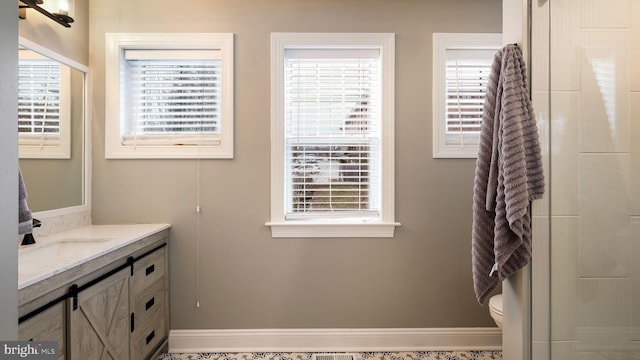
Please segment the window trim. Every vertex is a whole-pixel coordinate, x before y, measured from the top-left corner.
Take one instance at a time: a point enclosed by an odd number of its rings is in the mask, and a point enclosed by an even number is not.
[[[222,159],[234,158],[234,88],[233,33],[106,33],[106,62],[105,81],[106,85],[105,104],[105,158],[110,159],[193,159],[197,158]],[[222,129],[219,145],[198,145],[188,146],[166,145],[140,146],[124,146],[120,140],[121,117],[120,98],[120,73],[124,49],[191,50],[218,50],[222,52],[221,88],[222,92],[221,113],[221,123]]]
[[[264,225],[271,227],[272,237],[393,237],[395,228],[401,224],[395,222],[394,136],[395,40],[395,34],[391,33],[271,33],[271,220]],[[333,49],[368,48],[380,50],[382,79],[381,100],[382,123],[381,128],[381,197],[380,216],[372,222],[356,218],[301,220],[285,219],[286,199],[284,186],[285,182],[284,109],[284,71],[285,49],[305,49],[322,48]]]
[[[432,154],[433,158],[477,158],[478,144],[462,145],[446,145],[446,50],[498,50],[502,45],[502,33],[433,33],[433,110],[432,116],[433,136],[433,145]]]

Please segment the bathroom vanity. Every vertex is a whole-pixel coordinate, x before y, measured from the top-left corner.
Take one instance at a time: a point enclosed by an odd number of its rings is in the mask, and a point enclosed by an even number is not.
[[[168,345],[169,317],[168,242],[169,224],[141,224],[137,225],[90,225],[40,238],[35,245],[19,249],[19,340],[57,341],[59,359],[89,359],[110,358],[122,360],[129,359],[149,359],[158,355]]]

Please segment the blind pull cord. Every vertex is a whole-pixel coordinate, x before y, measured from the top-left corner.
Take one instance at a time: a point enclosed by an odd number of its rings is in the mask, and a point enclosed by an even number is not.
[[[462,110],[460,96],[460,73],[458,65],[458,64],[457,60],[455,64],[456,68],[456,90],[458,110],[458,117],[460,129],[459,128],[460,142],[460,147],[464,149],[464,135],[463,131]]]
[[[40,150],[44,149],[45,133],[47,116],[48,112],[49,96],[49,82],[52,64],[47,64],[47,81],[45,81],[44,96],[43,116],[40,131]]]
[[[201,209],[200,204],[201,194],[200,190],[201,184],[201,156],[203,131],[201,122],[201,127],[198,135],[197,148],[198,154],[196,162],[196,235],[196,304],[196,308],[200,308],[200,254],[201,232]],[[204,99],[205,88],[205,84],[203,81],[201,90]],[[201,104],[201,113],[204,113],[204,104]]]

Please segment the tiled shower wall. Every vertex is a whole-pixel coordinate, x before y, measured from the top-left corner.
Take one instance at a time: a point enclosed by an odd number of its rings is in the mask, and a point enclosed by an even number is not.
[[[606,353],[624,359],[640,354],[640,0],[533,0],[532,55],[532,91],[547,160],[548,197],[534,205],[533,315],[533,359],[545,359],[550,352],[552,359],[582,359]]]

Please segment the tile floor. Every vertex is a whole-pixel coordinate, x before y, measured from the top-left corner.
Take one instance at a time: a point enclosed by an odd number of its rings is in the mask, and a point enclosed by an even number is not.
[[[356,360],[487,360],[502,359],[502,351],[423,351],[421,352],[362,352],[354,353]],[[264,353],[173,353],[161,355],[157,360],[266,360],[312,360],[313,353],[295,353],[268,352]]]

